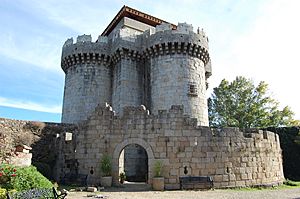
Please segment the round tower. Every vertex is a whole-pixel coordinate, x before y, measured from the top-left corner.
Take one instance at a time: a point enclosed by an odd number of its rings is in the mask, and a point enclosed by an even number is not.
[[[184,105],[184,113],[198,119],[198,124],[204,126],[208,126],[208,113],[206,93],[207,81],[206,83],[207,78],[211,75],[210,60],[208,52],[208,40],[203,31],[193,32],[193,27],[185,23],[179,23],[176,30],[172,30],[172,26],[169,24],[163,24],[156,27],[156,34],[149,35],[147,44],[144,50],[150,72],[151,111],[154,115],[160,110],[166,110],[170,109],[172,105]]]
[[[77,36],[77,42],[73,44],[73,39],[68,39],[65,43],[62,50],[61,66],[65,73],[65,81],[63,105],[62,118],[62,123],[77,123],[88,118],[94,110],[98,104],[103,104],[106,102],[111,103],[111,69],[109,66],[109,61],[110,57],[108,53],[108,43],[106,38],[104,37],[99,38],[97,42],[91,42],[92,39],[90,35]]]

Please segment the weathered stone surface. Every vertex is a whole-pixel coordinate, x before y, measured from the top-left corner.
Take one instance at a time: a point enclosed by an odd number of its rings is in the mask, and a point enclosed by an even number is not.
[[[155,160],[162,160],[164,164],[163,173],[166,188],[177,187],[179,186],[178,178],[185,175],[197,176],[201,175],[212,176],[215,182],[215,187],[249,186],[273,184],[279,184],[283,182],[282,160],[279,139],[271,132],[266,132],[258,131],[252,132],[256,136],[244,136],[243,132],[239,132],[234,128],[222,129],[219,134],[214,133],[214,129],[202,128],[190,124],[188,125],[183,123],[187,118],[182,111],[182,109],[171,109],[168,111],[163,111],[157,115],[152,115],[144,114],[148,111],[132,107],[126,109],[122,116],[114,116],[112,111],[107,107],[98,107],[92,115],[90,120],[85,123],[78,132],[79,135],[85,135],[83,139],[78,140],[74,157],[79,164],[78,168],[78,172],[84,175],[88,174],[90,166],[95,168],[95,179],[100,179],[101,174],[98,165],[104,152],[110,154],[113,160],[113,177],[114,183],[118,183],[119,161],[119,156],[123,148],[132,144],[138,145],[145,149],[148,159],[148,181],[150,184],[154,175],[153,170]],[[186,131],[185,135],[180,134],[164,133],[165,132]],[[138,124],[149,124],[138,131],[137,129]],[[259,135],[266,134],[265,138],[261,139],[256,139],[257,134]],[[174,127],[170,124],[176,120],[179,125]],[[102,127],[97,130],[97,134],[93,134],[96,126]],[[107,121],[106,115],[111,115],[109,124]],[[71,151],[65,156],[73,156]],[[97,145],[92,145],[88,143],[97,142]],[[188,173],[184,174],[185,166]],[[123,128],[117,128],[120,123]],[[123,136],[130,132],[130,136]],[[90,150],[95,147],[99,150]],[[77,139],[81,136],[75,136]]]

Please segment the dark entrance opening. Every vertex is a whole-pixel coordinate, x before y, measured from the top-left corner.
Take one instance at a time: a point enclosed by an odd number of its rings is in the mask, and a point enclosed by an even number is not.
[[[131,182],[147,182],[148,178],[148,156],[146,150],[141,146],[137,144],[131,144],[129,145],[128,145],[121,151],[119,159],[119,173],[124,172],[126,176],[126,181]]]

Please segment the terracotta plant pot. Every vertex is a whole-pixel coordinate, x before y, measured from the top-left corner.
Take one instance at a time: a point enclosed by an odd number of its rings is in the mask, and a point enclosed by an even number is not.
[[[105,177],[101,177],[101,185],[104,187],[111,187],[112,185],[112,176],[107,176]]]
[[[158,191],[163,191],[164,189],[164,177],[154,177],[152,182],[153,190]]]

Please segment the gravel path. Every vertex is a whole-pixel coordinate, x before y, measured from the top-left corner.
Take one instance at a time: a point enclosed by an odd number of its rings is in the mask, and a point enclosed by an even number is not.
[[[151,191],[129,192],[120,191],[116,190],[102,192],[97,194],[84,192],[72,192],[68,195],[67,199],[76,199],[97,198],[95,197],[86,197],[91,194],[95,195],[99,195],[105,196],[102,198],[113,199],[140,199],[145,198],[158,199],[162,198],[181,199],[202,199],[207,198],[216,199],[300,199],[300,188],[292,188],[294,189],[267,190],[269,189],[263,190],[244,191],[230,190],[224,190],[202,191],[167,191],[161,192]]]

